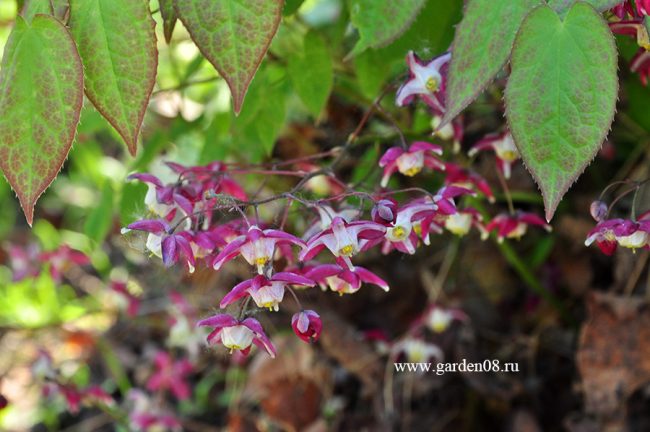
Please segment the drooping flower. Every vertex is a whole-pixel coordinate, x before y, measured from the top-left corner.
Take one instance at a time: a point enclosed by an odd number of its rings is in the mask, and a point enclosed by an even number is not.
[[[240,350],[245,356],[249,353],[252,343],[266,351],[274,359],[276,352],[274,347],[266,335],[260,323],[255,319],[250,317],[240,321],[230,315],[224,314],[218,314],[200,321],[196,324],[200,326],[213,327],[213,331],[207,336],[207,342],[211,345],[221,343],[232,352],[234,350]]]
[[[618,246],[635,250],[648,248],[648,242],[650,231],[650,214],[644,214],[636,221],[621,219],[612,219],[600,221],[588,234],[585,245],[589,246],[595,241],[600,250],[607,255],[612,255]]]
[[[249,229],[247,233],[238,237],[230,242],[212,261],[212,266],[215,270],[219,270],[224,263],[229,261],[241,254],[248,263],[256,267],[259,274],[264,274],[266,266],[273,261],[276,246],[280,244],[290,244],[304,247],[305,243],[298,238],[283,231],[271,229],[262,230],[257,225],[253,225]]]
[[[489,202],[493,203],[495,200],[494,195],[489,185],[485,179],[476,173],[452,163],[445,163],[445,185],[450,186],[457,186],[478,191],[487,197]]]
[[[180,260],[184,263],[191,273],[195,270],[195,260],[192,248],[188,238],[190,235],[186,232],[175,233],[169,224],[163,219],[149,219],[134,222],[121,230],[123,234],[127,233],[132,230],[148,232],[149,233],[146,244],[147,248],[155,255],[162,258],[164,265],[168,267],[173,265]]]
[[[442,307],[434,304],[424,313],[423,322],[433,333],[441,333],[448,329],[453,321],[466,321],[468,318],[466,314],[460,309]]]
[[[398,343],[393,349],[398,353],[403,353],[405,356],[407,361],[411,363],[417,363],[430,362],[433,358],[440,362],[444,359],[444,353],[438,346],[432,343],[429,343],[419,338],[410,337]]]
[[[389,198],[385,199],[381,199],[375,203],[371,210],[371,217],[374,222],[381,224],[385,226],[392,226],[395,221],[397,214],[398,205],[396,201],[392,199]]]
[[[462,187],[452,185],[443,187],[433,196],[433,201],[438,208],[438,212],[443,215],[451,215],[457,213],[455,198],[466,195],[475,196],[475,194],[472,190]]]
[[[497,159],[497,166],[507,180],[511,177],[512,166],[520,157],[519,152],[509,131],[507,131],[501,134],[491,134],[486,136],[473,147],[468,154],[471,158],[480,151],[488,150],[492,150],[495,152]]]
[[[279,272],[268,278],[263,275],[258,275],[252,279],[244,281],[235,286],[221,301],[220,307],[224,308],[238,300],[248,295],[253,299],[258,307],[265,308],[277,311],[279,308],[279,304],[283,299],[286,287],[289,285],[296,285],[305,287],[314,286],[315,282],[308,278],[289,272]]]
[[[591,202],[590,209],[590,214],[595,221],[599,222],[605,219],[607,215],[608,211],[608,206],[603,201],[598,200]]]
[[[497,241],[502,243],[505,238],[514,238],[518,239],[525,235],[529,225],[542,227],[544,229],[548,232],[552,231],[552,227],[548,224],[540,217],[532,213],[520,212],[516,212],[514,215],[503,213],[496,216],[489,222],[485,228],[488,233],[497,230]]]
[[[613,33],[629,36],[635,39],[640,48],[630,62],[630,70],[635,73],[638,73],[643,84],[647,86],[650,75],[650,45],[649,24],[650,0],[635,0],[636,8],[630,0],[612,9],[621,21],[611,22],[608,24]]]
[[[331,206],[324,204],[320,204],[315,207],[319,215],[319,219],[317,220],[307,229],[302,237],[306,241],[310,239],[316,234],[330,227],[332,222],[335,218],[340,217],[346,222],[352,222],[359,214],[359,210],[355,209],[345,208],[338,211],[334,210]]]
[[[160,350],[154,357],[155,372],[151,375],[146,384],[147,389],[151,391],[160,391],[169,390],[178,400],[185,400],[189,398],[191,394],[190,388],[185,378],[192,372],[193,368],[192,363],[185,359],[174,361],[168,353]]]
[[[445,95],[447,68],[451,57],[451,53],[445,53],[435,58],[428,62],[423,62],[413,51],[409,51],[407,55],[407,64],[409,68],[410,75],[408,80],[399,88],[396,97],[396,105],[403,106],[409,103],[417,96],[421,97],[436,113],[440,114],[445,112]]]
[[[364,283],[372,284],[378,286],[385,291],[389,291],[389,286],[385,281],[375,274],[364,268],[356,266],[352,269],[349,269],[336,264],[323,264],[312,268],[305,273],[306,277],[313,280],[320,285],[323,290],[329,289],[340,294],[352,294],[358,291]]]
[[[463,236],[469,233],[472,226],[476,227],[481,234],[481,238],[486,238],[488,234],[482,222],[482,216],[477,210],[470,208],[465,208],[467,209],[460,210],[453,214],[446,216],[444,220],[444,227],[449,231],[459,236]]]
[[[431,220],[435,217],[438,206],[432,202],[425,202],[417,202],[404,206],[398,210],[394,224],[386,229],[385,239],[391,245],[385,245],[384,252],[387,253],[391,246],[404,253],[410,254],[414,254],[418,243],[418,236],[416,228],[416,224],[425,220]]]
[[[346,222],[342,217],[337,217],[333,219],[330,227],[311,238],[304,249],[300,252],[299,261],[305,261],[310,260],[326,248],[340,261],[350,269],[354,269],[350,258],[355,255],[360,251],[360,239],[375,239],[383,236],[386,231],[386,227],[371,221],[362,221]]]
[[[459,152],[461,148],[461,144],[464,136],[464,130],[462,116],[458,116],[453,120],[444,125],[442,128],[438,129],[442,121],[442,115],[434,115],[432,118],[431,125],[434,131],[432,136],[436,136],[445,141],[452,141],[452,150],[455,154]]]
[[[383,170],[383,176],[381,182],[381,187],[386,187],[391,176],[397,171],[408,177],[412,177],[421,172],[424,167],[434,170],[444,171],[445,167],[444,163],[437,158],[436,155],[441,155],[443,151],[441,147],[424,141],[415,142],[406,150],[401,147],[392,147],[386,151],[379,161],[379,165]]]
[[[304,310],[298,313],[297,313],[292,316],[291,324],[294,332],[299,338],[306,342],[311,343],[315,342],[319,339],[322,329],[322,322],[320,316],[312,310]]]

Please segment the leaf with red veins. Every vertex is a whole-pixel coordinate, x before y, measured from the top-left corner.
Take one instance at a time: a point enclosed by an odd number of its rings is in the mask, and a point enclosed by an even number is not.
[[[154,27],[155,23],[151,17],[147,0],[76,0],[71,3],[70,18],[70,28],[78,47],[84,65],[86,82],[86,94],[100,113],[104,116],[122,137],[132,155],[136,154],[138,138],[147,106],[154,86],[157,69],[158,57]]]
[[[279,26],[283,5],[283,0],[175,0],[175,6],[179,17],[189,32],[192,38],[200,50],[226,81],[232,93],[234,112],[239,114],[249,86]]]
[[[53,17],[38,14],[29,25],[22,17],[17,17],[15,26],[5,48],[0,75],[0,168],[18,196],[28,223],[32,224],[34,207],[37,200],[52,182],[60,170],[71,148],[83,103],[83,67],[73,40],[65,27]]]

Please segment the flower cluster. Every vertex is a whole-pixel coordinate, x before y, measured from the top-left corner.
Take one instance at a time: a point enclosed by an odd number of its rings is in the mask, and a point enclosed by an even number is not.
[[[618,20],[610,23],[610,27],[613,33],[629,36],[635,39],[640,48],[630,62],[630,70],[635,73],[638,73],[641,80],[644,85],[648,85],[648,81],[650,77],[650,39],[648,27],[650,8],[650,0],[636,0],[634,2],[627,0],[611,10]]]
[[[603,202],[599,200],[592,202],[590,212],[593,218],[597,221],[597,225],[588,233],[585,242],[585,246],[589,246],[595,242],[601,251],[607,255],[612,255],[616,250],[618,246],[634,250],[639,249],[650,249],[649,238],[650,240],[650,211],[646,211],[637,218],[628,219],[618,218],[608,219],[609,207]]]
[[[468,235],[473,228],[484,240],[494,230],[498,240],[522,237],[530,224],[551,230],[539,217],[529,213],[511,211],[486,221],[487,216],[470,205],[469,197],[484,196],[490,203],[495,201],[494,193],[485,179],[467,167],[444,160],[444,149],[440,145],[420,140],[407,144],[403,138],[401,145],[388,148],[377,163],[384,173],[373,191],[358,190],[338,179],[332,169],[320,169],[313,159],[298,159],[282,164],[292,169],[248,169],[217,162],[204,166],[168,165],[177,177],[170,184],[151,174],[134,174],[129,177],[149,185],[145,201],[150,215],[127,226],[122,232],[146,232],[146,248],[166,265],[183,264],[191,273],[199,265],[219,271],[235,260],[249,264],[251,276],[237,283],[220,300],[219,307],[225,311],[199,321],[198,326],[212,329],[206,340],[211,345],[219,344],[246,355],[254,345],[274,357],[276,349],[255,315],[259,310],[279,311],[286,298],[292,297],[300,310],[292,315],[290,326],[302,341],[315,342],[323,330],[323,324],[317,311],[303,309],[298,298],[299,292],[317,286],[340,295],[354,294],[367,284],[388,291],[388,283],[380,276],[357,264],[357,256],[373,249],[386,255],[395,251],[411,255],[446,231],[459,236]],[[445,90],[450,52],[425,63],[411,51],[407,57],[410,76],[396,93],[396,104],[403,106],[420,98],[431,110],[434,128],[438,128],[445,111]],[[274,196],[249,199],[243,186],[237,182],[237,174],[305,175],[291,191]],[[506,179],[510,177],[511,167],[519,156],[511,136],[507,133],[489,136],[470,149],[470,155],[490,148],[497,154],[497,166]],[[420,174],[425,170],[442,177],[438,187],[431,190],[416,187],[397,190],[388,189],[389,182],[398,183],[397,173],[410,178]],[[181,399],[185,393],[180,383],[173,384],[168,378],[169,373],[182,377],[185,369],[176,372],[170,358],[157,359],[159,372],[152,378],[153,386],[169,388]],[[464,314],[437,309],[431,312],[431,328],[438,333]],[[450,126],[433,132],[438,138],[454,141],[454,147],[460,147],[463,136],[462,119],[456,118]],[[281,221],[266,221],[257,207],[284,200],[285,210]],[[327,178],[328,186],[317,190],[326,197],[310,201],[302,191],[312,188],[315,178]],[[288,216],[290,206],[300,204],[313,217],[295,224]],[[332,152],[324,156],[340,158],[345,152]],[[236,306],[237,314],[228,312]]]

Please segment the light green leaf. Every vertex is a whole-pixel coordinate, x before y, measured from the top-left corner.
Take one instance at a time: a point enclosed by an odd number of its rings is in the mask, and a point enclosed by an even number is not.
[[[283,0],[174,0],[178,15],[200,50],[227,82],[232,94],[234,111],[238,114],[241,110],[248,88],[278,28],[282,14]]]
[[[304,37],[304,47],[302,53],[296,53],[288,58],[288,72],[294,87],[298,95],[314,117],[319,116],[327,101],[333,85],[333,69],[332,62],[329,51],[322,38],[315,33],[311,32]]]
[[[610,127],[614,115],[618,88],[617,77],[617,54],[614,39],[606,23],[592,6],[579,2],[571,8],[564,21],[548,6],[542,6],[534,10],[525,20],[515,42],[512,57],[512,71],[506,90],[506,112],[511,131],[524,162],[542,191],[548,221],[552,217],[562,197],[597,153]]]
[[[540,0],[469,0],[465,9],[463,18],[456,31],[452,47],[452,56],[450,64],[447,92],[447,111],[440,127],[452,120],[476,98],[494,78],[509,58],[515,37],[522,21],[531,9],[540,4]]]
[[[32,224],[34,207],[37,200],[58,174],[70,150],[78,122],[83,101],[83,78],[81,62],[74,43],[65,27],[53,17],[38,14],[29,25],[22,17],[17,17],[14,29],[5,47],[0,74],[0,165],[5,176],[17,194],[28,223]]]
[[[350,55],[357,55],[369,47],[378,48],[388,45],[408,29],[417,16],[427,0],[349,0],[350,19],[359,32],[360,38]]]
[[[154,28],[155,24],[150,15],[148,2],[144,0],[72,0],[70,14],[70,27],[83,61],[86,81],[86,94],[95,106],[117,131],[124,140],[131,154],[135,155],[137,148],[137,142],[144,115],[155,81],[158,58]]]
[[[101,244],[109,232],[113,224],[113,189],[109,181],[106,181],[102,190],[100,200],[88,215],[84,225],[84,233],[97,244]]]

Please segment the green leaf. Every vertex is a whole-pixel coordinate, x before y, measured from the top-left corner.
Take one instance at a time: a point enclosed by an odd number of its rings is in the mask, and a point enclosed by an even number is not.
[[[540,0],[470,0],[467,4],[462,21],[457,28],[452,46],[452,56],[450,64],[447,92],[447,110],[440,127],[452,120],[476,98],[494,78],[509,58],[514,40],[521,23],[531,9],[540,4]]]
[[[304,2],[304,0],[285,0],[285,5],[283,11],[283,16],[289,16],[297,12],[300,7]]]
[[[122,137],[132,155],[136,154],[138,137],[147,105],[155,82],[158,58],[154,28],[155,24],[149,13],[148,3],[144,0],[75,0],[71,3],[70,20],[71,31],[77,43],[84,66],[86,82],[86,94],[96,107]]]
[[[559,14],[562,16],[565,15],[572,6],[577,0],[548,0],[548,5],[552,8]],[[590,4],[596,9],[601,12],[608,10],[619,4],[623,2],[623,0],[580,0]]]
[[[37,200],[58,174],[70,150],[80,116],[83,100],[83,69],[74,42],[65,27],[54,18],[44,15],[37,15],[29,25],[22,17],[17,17],[14,29],[5,47],[0,74],[0,167],[18,196],[28,223],[32,224],[34,207]]]
[[[163,31],[166,42],[169,43],[171,39],[178,17],[176,11],[174,7],[174,0],[159,0],[160,11],[163,21]]]
[[[84,225],[84,233],[97,244],[101,244],[109,232],[111,227],[113,224],[113,189],[109,181],[106,181],[103,188],[99,202],[97,204],[89,214]]]
[[[332,62],[329,51],[322,38],[315,33],[311,32],[305,36],[303,52],[293,55],[288,58],[288,72],[298,95],[314,117],[319,116],[327,101],[333,85],[333,69]]]
[[[234,111],[238,114],[241,110],[248,88],[278,28],[281,18],[283,0],[176,0],[175,4],[178,15],[200,50],[226,81],[232,94]]]
[[[69,0],[50,0],[52,5],[52,9],[54,16],[63,22],[65,22],[65,18],[68,13],[69,9]]]
[[[350,19],[353,25],[358,29],[360,38],[350,55],[357,55],[369,47],[378,48],[388,45],[403,33],[414,21],[427,0],[349,0]]]
[[[28,22],[32,21],[36,14],[52,15],[52,8],[50,0],[25,0],[24,4],[21,10],[20,15]]]
[[[542,191],[547,221],[551,219],[562,197],[597,153],[610,127],[614,115],[618,88],[617,77],[617,54],[614,39],[606,23],[592,6],[579,2],[571,8],[564,21],[548,6],[542,6],[534,10],[525,20],[515,42],[512,57],[512,72],[506,88],[506,112],[511,131],[524,162]]]

